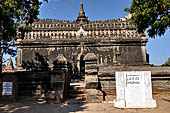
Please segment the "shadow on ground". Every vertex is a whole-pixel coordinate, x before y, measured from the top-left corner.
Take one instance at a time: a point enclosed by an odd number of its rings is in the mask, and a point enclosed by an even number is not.
[[[0,102],[0,113],[69,113],[82,111],[87,108],[83,105],[87,104],[82,100],[69,99],[59,104],[47,104],[43,101],[38,101],[34,98],[28,97],[24,97],[23,99],[23,97],[19,99],[15,102],[14,101],[12,102]]]
[[[82,102],[85,100],[81,100],[71,99],[67,100],[60,104],[47,104],[37,101],[37,100],[26,97],[23,99],[21,99],[15,103],[16,102],[0,102],[0,113],[170,113],[170,95],[169,93],[165,93],[163,94],[159,94],[153,95],[153,97],[157,102],[157,108],[147,109],[119,109],[114,107],[113,103],[86,103]]]

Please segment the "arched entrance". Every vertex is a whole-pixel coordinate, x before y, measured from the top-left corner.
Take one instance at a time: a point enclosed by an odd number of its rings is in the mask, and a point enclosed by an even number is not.
[[[85,74],[85,61],[82,59],[84,59],[84,55],[81,55],[80,60],[80,79],[83,80],[84,80]]]
[[[73,73],[72,78],[70,84],[70,86],[68,90],[68,98],[75,99],[79,99],[77,100],[82,101],[86,100],[85,87],[85,61],[83,60],[84,58],[84,54],[81,53],[77,55],[77,59],[74,60],[76,61],[72,64],[74,65],[73,68]]]
[[[85,63],[83,59],[84,59],[84,54],[82,54],[80,53],[77,58],[77,66],[78,72],[79,80],[84,80],[85,72]]]

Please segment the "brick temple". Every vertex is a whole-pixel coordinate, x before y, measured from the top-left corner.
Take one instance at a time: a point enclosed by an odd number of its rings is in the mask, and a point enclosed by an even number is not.
[[[25,36],[23,40],[18,40],[16,44],[18,49],[17,65],[17,69],[22,69],[23,63],[30,62],[34,62],[36,57],[36,53],[43,56],[48,58],[48,63],[49,67],[53,67],[53,63],[59,54],[62,54],[70,64],[74,67],[76,66],[80,71],[81,65],[81,61],[83,61],[83,57],[88,53],[94,53],[97,57],[98,66],[107,65],[143,65],[148,64],[147,59],[146,46],[147,40],[144,34],[139,34],[135,25],[130,24],[129,20],[131,15],[126,16],[125,18],[108,20],[98,21],[90,21],[86,15],[83,8],[83,4],[81,2],[80,6],[80,10],[77,19],[74,21],[64,21],[48,19],[42,19],[38,20],[32,24],[33,28],[32,32],[25,33]]]
[[[123,70],[127,71],[128,70],[153,70],[156,74],[158,69],[148,67],[149,58],[146,49],[146,45],[148,41],[145,34],[138,34],[136,26],[130,23],[131,15],[129,14],[123,18],[99,21],[92,21],[88,19],[83,8],[83,3],[80,3],[80,10],[77,19],[73,21],[58,20],[52,19],[40,19],[32,24],[32,31],[26,33],[23,39],[18,38],[15,44],[18,49],[18,55],[16,59],[16,67],[14,75],[18,78],[19,85],[18,89],[19,91],[18,95],[32,95],[40,97],[44,97],[49,98],[53,95],[57,96],[58,100],[68,97],[70,94],[70,83],[76,80],[81,81],[83,87],[79,89],[84,89],[85,99],[90,102],[100,102],[105,100],[109,101],[113,100],[113,96],[115,93],[115,72]],[[168,70],[164,68],[163,70]]]

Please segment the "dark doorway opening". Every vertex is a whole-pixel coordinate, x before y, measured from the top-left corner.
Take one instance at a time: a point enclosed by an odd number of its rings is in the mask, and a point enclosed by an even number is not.
[[[84,55],[81,55],[80,60],[80,79],[83,80],[84,80],[85,76],[85,66]]]

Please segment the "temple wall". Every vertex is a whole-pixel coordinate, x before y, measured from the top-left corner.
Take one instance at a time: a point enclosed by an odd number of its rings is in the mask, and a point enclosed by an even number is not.
[[[145,45],[140,45],[140,43],[133,45],[133,43],[129,44],[117,44],[106,42],[108,44],[106,44],[99,42],[84,42],[72,41],[65,43],[61,42],[61,43],[58,42],[54,44],[50,45],[47,43],[33,45],[35,44],[33,43],[28,46],[26,45],[22,47],[18,47],[17,67],[22,67],[24,63],[28,64],[29,63],[35,63],[39,60],[45,60],[48,65],[48,67],[52,67],[54,62],[56,58],[59,54],[63,54],[68,61],[71,65],[77,64],[79,55],[85,55],[88,53],[93,53],[97,56],[98,60],[97,61],[99,66],[108,66],[113,65],[111,66],[118,65],[143,65],[147,64],[146,59],[146,54]],[[41,58],[42,56],[42,59],[38,59],[39,57]]]
[[[145,46],[121,46],[119,47],[120,51],[120,64],[131,65],[143,65],[147,64],[146,57],[146,55]]]

